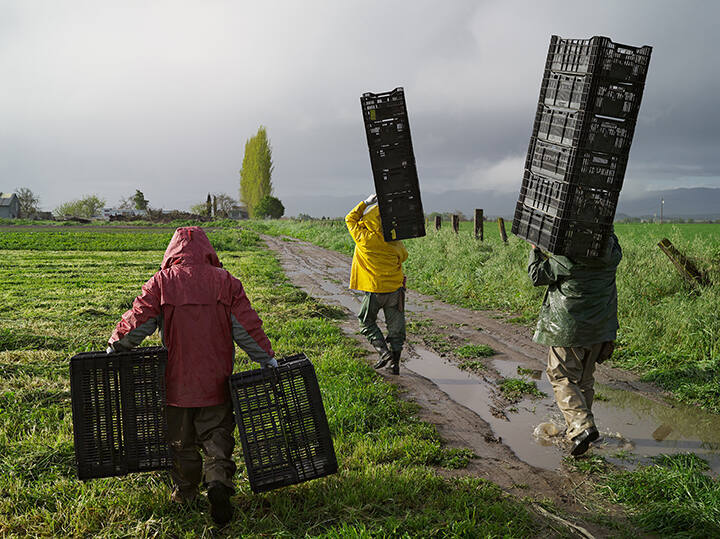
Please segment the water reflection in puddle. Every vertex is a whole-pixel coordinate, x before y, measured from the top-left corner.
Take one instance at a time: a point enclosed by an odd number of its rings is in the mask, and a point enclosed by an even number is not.
[[[562,461],[562,455],[555,446],[543,446],[536,442],[532,435],[535,426],[549,416],[550,409],[546,410],[542,401],[535,402],[524,400],[516,405],[517,412],[498,417],[498,411],[492,406],[493,394],[493,386],[478,376],[462,370],[441,358],[433,352],[422,348],[415,348],[416,357],[411,356],[405,364],[409,369],[432,381],[454,401],[472,410],[489,423],[496,437],[500,438],[522,460],[536,466],[548,469],[556,469]]]
[[[717,426],[717,417],[694,407],[677,404],[673,406],[651,400],[641,395],[596,383],[596,394],[599,398],[592,407],[602,436],[602,440],[592,446],[594,451],[621,465],[627,466],[631,461],[647,462],[647,457],[684,452],[694,452],[708,461],[714,473],[720,473],[720,430]],[[566,451],[557,445],[559,436],[534,437],[533,432],[540,423],[548,422],[563,427],[564,421],[552,398],[552,389],[546,377],[538,375],[537,364],[497,359],[490,363],[503,377],[531,379],[547,397],[541,398],[525,398],[513,406],[506,407],[504,416],[499,416],[493,405],[493,388],[491,383],[476,375],[462,370],[431,351],[416,347],[415,355],[406,362],[407,368],[431,380],[454,401],[472,410],[489,423],[495,435],[511,448],[520,459],[537,467],[555,470],[560,464]],[[617,457],[619,451],[631,453],[634,458],[629,460]],[[523,375],[518,375],[518,367],[530,370]]]

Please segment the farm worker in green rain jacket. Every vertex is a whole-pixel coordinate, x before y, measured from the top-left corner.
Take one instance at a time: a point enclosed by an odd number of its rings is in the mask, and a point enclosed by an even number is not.
[[[598,439],[599,435],[591,409],[593,401],[595,365],[609,358],[613,352],[618,326],[617,305],[616,270],[623,255],[617,238],[613,233],[601,257],[583,257],[547,256],[534,245],[529,257],[528,272],[534,286],[548,286],[541,309],[534,338],[535,342],[550,346],[546,372],[553,387],[556,401],[564,416],[567,426],[566,436],[572,441],[571,455],[577,456],[586,452],[590,443]]]
[[[402,263],[408,258],[408,253],[401,241],[386,242],[383,236],[382,227],[378,206],[374,205],[377,198],[374,193],[356,206],[345,218],[348,229],[355,243],[349,288],[365,292],[358,316],[362,332],[381,356],[374,368],[382,368],[389,363],[392,374],[399,375],[399,363],[403,345],[406,337],[404,308],[405,298],[405,278],[402,271]],[[377,316],[381,307],[384,312],[387,329],[386,339],[377,324]]]

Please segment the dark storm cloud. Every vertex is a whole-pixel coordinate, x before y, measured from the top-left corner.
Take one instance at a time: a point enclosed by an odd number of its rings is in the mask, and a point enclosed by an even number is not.
[[[720,88],[714,36],[720,8],[713,3],[660,1],[584,3],[576,2],[373,2],[357,2],[178,3],[174,2],[127,2],[115,5],[89,2],[0,2],[0,64],[5,80],[0,90],[0,171],[2,192],[26,185],[39,193],[46,208],[93,191],[113,203],[140,188],[155,206],[184,208],[203,199],[208,191],[236,194],[245,140],[262,124],[268,126],[275,157],[274,189],[292,214],[303,211],[301,201],[324,196],[334,215],[344,212],[347,199],[366,195],[373,187],[358,97],[365,91],[385,91],[401,85],[406,88],[413,139],[422,187],[427,194],[481,189],[510,194],[519,188],[550,34],[581,38],[606,34],[620,43],[655,46],[623,195],[676,186],[720,186],[717,94]]]

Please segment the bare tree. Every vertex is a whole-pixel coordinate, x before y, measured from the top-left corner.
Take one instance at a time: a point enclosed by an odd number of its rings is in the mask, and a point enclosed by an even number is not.
[[[38,212],[39,202],[40,201],[39,197],[35,195],[31,189],[24,187],[15,189],[15,193],[19,201],[20,207],[20,217],[25,218],[31,217]]]

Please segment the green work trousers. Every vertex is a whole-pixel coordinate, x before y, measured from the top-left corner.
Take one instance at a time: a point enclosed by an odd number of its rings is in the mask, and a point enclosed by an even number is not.
[[[401,351],[406,337],[406,326],[404,310],[405,294],[405,289],[401,287],[394,292],[386,293],[365,292],[358,316],[361,328],[361,334],[365,335],[370,341],[381,340],[386,341],[390,349],[397,352]],[[381,308],[383,310],[387,329],[387,337],[386,340],[377,324],[377,316]]]
[[[173,467],[170,474],[175,486],[185,495],[192,496],[197,490],[203,477],[203,460],[199,452],[201,448],[205,456],[204,469],[204,480],[207,485],[216,480],[233,489],[232,478],[237,467],[231,458],[235,443],[233,432],[235,425],[231,401],[223,404],[209,407],[189,408],[167,406],[168,436],[173,463]]]
[[[597,359],[603,348],[603,342],[585,347],[550,347],[546,372],[549,380],[553,388],[556,402],[564,416],[567,426],[566,436],[571,439],[581,433],[586,429],[595,426],[594,417],[591,410],[594,394],[594,373]]]

